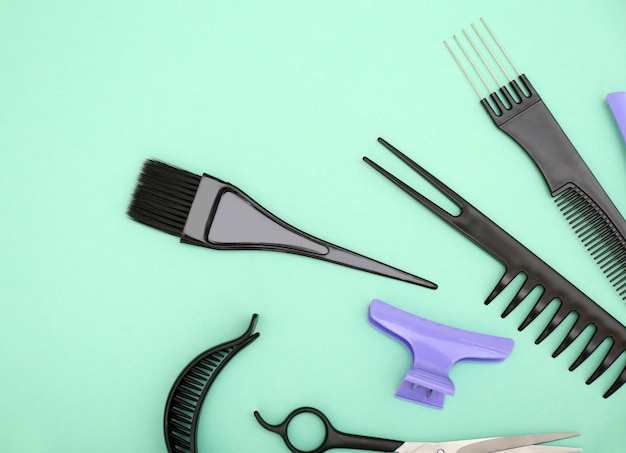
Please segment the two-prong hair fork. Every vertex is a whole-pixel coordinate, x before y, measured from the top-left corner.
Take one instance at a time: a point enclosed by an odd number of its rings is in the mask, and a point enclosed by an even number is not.
[[[589,385],[608,370],[626,351],[626,327],[617,320],[566,279],[476,208],[411,159],[380,137],[379,142],[453,202],[462,211],[457,215],[453,215],[366,157],[362,158],[368,164],[427,208],[479,245],[504,264],[505,271],[501,279],[484,303],[488,304],[519,274],[524,274],[526,278],[520,289],[501,315],[506,318],[537,286],[542,289],[541,295],[519,327],[522,331],[550,305],[555,304],[556,308],[547,325],[535,342],[540,343],[571,315],[575,319],[564,338],[553,354],[554,358],[567,348],[587,329],[593,329],[593,333],[569,370],[573,370],[586,360],[606,341],[610,343],[599,364],[587,381]],[[616,391],[626,382],[626,363],[618,376],[604,395],[605,399]]]
[[[527,78],[515,65],[485,21],[480,19],[488,34],[483,34],[476,25],[472,24],[474,39],[467,31],[463,30],[466,45],[455,35],[454,41],[476,75],[471,75],[448,43],[443,42],[480,98],[480,102],[497,127],[511,137],[528,153],[540,170],[558,207],[621,297],[626,300],[626,222],[574,147]],[[506,67],[515,72],[517,76],[511,77]],[[488,95],[482,95],[481,84],[485,87]],[[489,75],[486,79],[481,68],[485,68]],[[496,88],[492,88],[489,77],[495,82]],[[501,83],[503,76],[508,82]],[[473,50],[474,58],[469,54]]]

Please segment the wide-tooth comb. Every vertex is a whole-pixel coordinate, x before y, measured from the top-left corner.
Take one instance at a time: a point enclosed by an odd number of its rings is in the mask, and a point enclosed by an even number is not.
[[[520,331],[529,325],[552,302],[561,304],[535,342],[540,343],[558,327],[565,318],[572,314],[578,318],[552,356],[557,356],[565,349],[588,327],[595,328],[595,332],[584,347],[579,356],[570,367],[570,371],[574,370],[596,350],[601,343],[608,339],[612,344],[605,354],[599,365],[586,382],[590,384],[606,371],[626,350],[626,327],[518,241],[473,206],[419,165],[383,139],[379,137],[378,141],[457,205],[461,211],[457,216],[451,214],[366,157],[364,161],[408,194],[479,245],[504,264],[505,271],[502,277],[484,303],[489,304],[519,273],[526,274],[526,279],[503,313],[502,318],[511,313],[536,286],[543,287],[543,292],[519,327]],[[626,363],[620,374],[603,396],[607,398],[620,388],[626,381]]]
[[[492,40],[491,46],[478,28],[472,24],[476,39],[463,30],[465,38],[495,82],[497,87],[494,91],[459,38],[454,36],[454,40],[489,94],[485,97],[448,43],[443,42],[478,95],[481,103],[497,127],[516,141],[531,157],[543,175],[553,198],[574,230],[622,298],[626,300],[626,222],[561,128],[525,75],[519,71],[485,21],[480,19]],[[492,47],[494,43],[517,76],[512,79]],[[485,50],[491,55],[491,60],[500,68],[494,70],[485,57]],[[503,84],[499,79],[504,76],[509,84]]]
[[[164,418],[164,431],[167,448],[169,453],[195,453],[197,449],[197,425],[202,405],[208,391],[218,374],[233,356],[261,335],[253,332],[259,315],[254,314],[246,332],[237,338],[214,347],[204,352],[191,361],[179,375],[172,387],[167,400]]]

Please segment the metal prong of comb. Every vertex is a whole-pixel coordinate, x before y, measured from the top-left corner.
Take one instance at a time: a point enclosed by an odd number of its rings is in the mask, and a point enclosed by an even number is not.
[[[484,96],[477,86],[469,72],[465,69],[464,65],[448,43],[444,41],[445,46],[464,75],[483,102],[484,106],[489,108],[496,117],[501,117],[515,105],[521,103],[523,99],[531,97],[533,93],[526,84],[525,79],[484,19],[481,19],[482,24],[489,34],[491,43],[486,39],[475,24],[471,24],[473,32],[479,39],[480,47],[466,30],[462,30],[463,36],[473,51],[474,57],[472,57],[457,35],[452,36],[454,41],[464,57],[465,62],[469,64],[473,70],[474,77],[478,78],[487,90],[488,95]],[[494,43],[500,53],[517,74],[526,91],[523,90],[517,80],[512,79],[501,60],[493,49]],[[492,88],[486,80],[475,61],[476,56],[482,63],[482,67],[486,69],[496,84],[496,89]],[[486,49],[491,58],[491,62],[496,64],[497,69],[493,67],[483,54]],[[502,83],[497,72],[504,76],[509,84]]]

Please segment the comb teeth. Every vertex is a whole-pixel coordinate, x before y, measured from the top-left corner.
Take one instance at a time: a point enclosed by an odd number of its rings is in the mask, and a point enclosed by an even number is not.
[[[546,292],[545,287],[543,292],[526,317],[523,321],[518,328],[519,331],[522,331],[536,319],[551,302],[554,298],[554,296]]]
[[[607,370],[622,354],[626,353],[624,347],[620,350],[615,345],[614,339],[610,336],[602,335],[594,324],[583,322],[578,312],[569,309],[558,299],[544,288],[542,293],[518,328],[519,332],[523,330],[539,316],[550,303],[558,301],[559,307],[534,343],[539,344],[557,329],[568,316],[573,315],[576,319],[559,345],[553,353],[552,357],[557,357],[575,342],[586,329],[593,328],[594,332],[578,356],[569,368],[572,372],[589,358],[604,341],[611,341],[613,344],[591,376],[587,379],[586,383],[591,384]],[[519,306],[535,287],[543,287],[543,285],[534,278],[527,278],[515,295],[504,310],[501,317],[505,318]],[[492,301],[503,291],[518,273],[507,270],[488,298],[488,304]],[[612,394],[626,382],[626,366],[621,374],[604,396],[606,398]]]
[[[506,307],[501,316],[503,318],[507,317],[530,293],[537,285],[537,281],[531,278],[527,278],[507,307]]]
[[[535,344],[539,344],[547,338],[563,321],[569,314],[570,312],[561,304],[544,329],[540,334],[535,341]]]
[[[507,269],[502,277],[498,282],[492,291],[487,298],[484,303],[485,305],[489,305],[506,287],[515,277],[517,274],[517,272],[512,272]]]
[[[202,403],[211,385],[225,364],[240,350],[258,337],[258,333],[252,334],[258,315],[253,315],[250,326],[246,332],[240,337],[227,343],[219,345],[199,355],[181,372],[172,388],[166,405],[165,418],[165,435],[168,452],[191,453],[196,453],[196,434],[197,422]]]
[[[619,349],[615,347],[614,341],[612,341],[612,344],[599,365],[587,381],[587,384],[591,384],[609,368],[618,358],[622,355],[623,351],[619,351]]]
[[[606,340],[597,334],[595,330],[591,338],[580,354],[570,367],[570,371],[574,370],[595,352],[596,349]]]
[[[615,339],[611,336],[603,335],[594,324],[584,322],[577,311],[567,309],[559,299],[544,290],[518,328],[519,332],[523,330],[539,316],[550,303],[560,303],[559,307],[534,343],[539,344],[557,329],[568,316],[573,315],[576,319],[559,345],[551,356],[556,358],[576,341],[584,331],[591,327],[595,330],[578,356],[569,368],[570,371],[574,371],[597,350],[603,342],[610,341],[612,344],[598,366],[587,380],[585,384],[591,384],[614,364],[617,359],[626,353],[626,349],[615,347]],[[536,280],[528,278],[522,285],[500,316],[504,318],[517,308],[536,286],[544,287]],[[487,304],[496,298],[514,278],[516,273],[507,270],[488,298]],[[607,398],[620,388],[626,381],[626,365],[616,380],[603,396]]]
[[[200,182],[200,176],[155,160],[147,160],[144,164],[127,213],[134,220],[172,235],[181,236],[194,198]]]
[[[214,352],[199,360],[180,377],[177,385],[174,389],[168,417],[170,439],[176,450],[183,452],[192,450],[194,419],[197,415],[205,388],[213,374],[223,360],[233,351],[235,347],[229,347]]]
[[[572,185],[557,195],[554,200],[589,252],[594,258],[622,299],[626,300],[626,242],[610,221],[594,203],[577,187]]]
[[[553,352],[552,357],[557,357],[578,338],[579,335],[585,330],[586,326],[584,323],[580,322],[580,318],[577,318],[573,325],[568,332],[565,337],[555,351]]]

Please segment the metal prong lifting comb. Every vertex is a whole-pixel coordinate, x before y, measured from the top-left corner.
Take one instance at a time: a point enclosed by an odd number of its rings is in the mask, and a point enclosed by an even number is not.
[[[485,21],[480,19],[493,43],[489,44],[485,37],[473,23],[472,28],[478,40],[474,39],[463,29],[464,37],[498,86],[494,91],[477,66],[481,64],[472,58],[458,37],[454,36],[454,40],[488,92],[485,97],[448,43],[443,42],[478,95],[481,103],[497,127],[516,141],[532,158],[544,176],[555,202],[574,230],[622,298],[626,300],[626,222],[567,137],[525,75],[519,71]],[[485,49],[500,70],[491,67],[484,55]],[[507,61],[503,64],[492,48],[496,46]],[[511,67],[517,75],[513,80],[504,65]],[[502,74],[508,81],[507,85],[500,82]],[[482,42],[483,53],[478,47]]]
[[[540,343],[549,335],[572,313],[577,318],[561,343],[553,353],[553,357],[557,356],[573,343],[584,330],[591,326],[594,331],[581,353],[570,367],[570,371],[574,370],[583,362],[606,340],[612,343],[596,369],[585,383],[590,384],[603,374],[612,364],[626,352],[626,328],[601,307],[500,227],[427,171],[380,137],[379,142],[445,195],[461,209],[460,215],[451,214],[366,157],[363,158],[368,164],[408,194],[479,245],[504,264],[505,270],[503,276],[484,303],[488,304],[519,274],[524,274],[526,278],[523,284],[501,316],[506,317],[526,298],[535,287],[543,288],[543,292],[519,327],[520,331],[527,327],[550,303],[559,303],[558,307],[545,328],[534,343]],[[607,398],[621,387],[626,381],[626,363],[620,374],[603,396]]]

